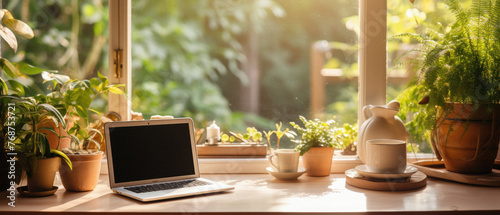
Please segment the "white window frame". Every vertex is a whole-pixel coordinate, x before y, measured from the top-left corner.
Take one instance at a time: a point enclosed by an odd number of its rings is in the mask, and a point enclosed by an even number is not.
[[[131,56],[131,0],[109,0],[109,54],[108,58],[109,66],[109,80],[110,84],[125,84],[125,90],[129,96],[117,95],[109,92],[108,111],[113,111],[119,114],[122,120],[129,120],[131,115],[131,92],[132,87]],[[115,62],[115,51],[120,51],[119,56],[120,54],[119,62]],[[115,70],[117,66],[119,70],[119,75]]]
[[[358,116],[363,116],[362,107],[369,104],[376,105],[381,105],[386,103],[387,65],[387,0],[359,0],[360,31],[359,42],[359,53],[358,57],[359,69],[359,76],[358,83],[359,93]],[[109,0],[109,79],[111,84],[125,84],[127,92],[131,93],[131,81],[132,77],[131,66],[131,0]],[[200,168],[203,173],[265,173],[265,168],[267,164],[265,159],[233,159],[229,160],[205,159],[200,159]],[[128,98],[111,94],[109,96],[109,111],[114,111],[120,114],[123,120],[127,120],[130,118],[131,106],[131,95],[129,94]],[[361,163],[355,156],[340,158],[334,158],[334,164],[331,172],[342,172]],[[120,77],[115,77],[114,64],[114,50],[122,49],[123,51],[121,60],[122,70]],[[363,121],[362,117],[358,117],[358,123],[361,125]],[[233,168],[233,165],[238,166]]]

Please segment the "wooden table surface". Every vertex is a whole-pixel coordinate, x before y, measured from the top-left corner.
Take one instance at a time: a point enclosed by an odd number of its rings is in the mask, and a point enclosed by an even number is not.
[[[485,187],[466,185],[453,182],[429,178],[426,187],[418,190],[398,192],[376,191],[365,190],[347,185],[344,174],[333,174],[328,177],[309,177],[304,175],[295,181],[286,181],[278,180],[267,174],[204,174],[203,177],[235,186],[235,190],[224,193],[147,203],[143,203],[115,194],[109,189],[107,175],[101,175],[99,184],[93,192],[68,192],[58,183],[59,189],[54,195],[40,198],[31,198],[16,196],[15,208],[8,206],[7,192],[2,192],[0,199],[0,214],[28,214],[57,212],[59,214],[107,214],[111,213],[134,214],[165,214],[186,213],[195,214],[199,213],[232,214],[263,213],[298,213],[309,214],[313,212],[329,214],[372,214],[376,213],[413,214],[427,213],[432,214],[455,214],[460,211],[464,214],[500,214],[500,188]]]

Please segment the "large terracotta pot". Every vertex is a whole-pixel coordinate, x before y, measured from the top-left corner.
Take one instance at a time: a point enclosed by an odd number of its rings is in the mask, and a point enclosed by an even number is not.
[[[102,157],[103,153],[101,152],[94,154],[72,155],[68,155],[69,159],[71,160],[73,169],[71,170],[67,164],[63,162],[59,170],[63,186],[69,191],[90,191],[94,190],[97,185],[99,177]]]
[[[31,177],[28,177],[28,190],[31,192],[44,191],[51,190],[53,187],[56,172],[58,171],[61,163],[60,157],[53,157],[51,158],[37,159],[37,166]]]
[[[438,125],[433,133],[433,141],[435,141],[436,147],[439,154],[443,159],[446,169],[453,172],[469,174],[481,174],[491,172],[497,155],[500,138],[500,105],[496,105],[493,111],[486,111],[486,106],[482,106],[475,112],[473,105],[464,105],[460,103],[454,103],[447,106],[452,110],[450,114],[444,114],[438,122]]]
[[[304,168],[306,169],[306,174],[310,176],[326,176],[330,175],[331,169],[332,160],[334,149],[329,147],[313,147],[302,156]]]

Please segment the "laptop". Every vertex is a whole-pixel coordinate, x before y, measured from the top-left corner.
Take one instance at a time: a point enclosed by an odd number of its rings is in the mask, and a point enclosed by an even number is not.
[[[176,118],[178,119],[111,122],[105,124],[106,149],[108,165],[110,188],[116,193],[141,201],[146,202],[226,191],[235,189],[231,186],[206,179],[200,177],[195,141],[193,121],[189,118]]]

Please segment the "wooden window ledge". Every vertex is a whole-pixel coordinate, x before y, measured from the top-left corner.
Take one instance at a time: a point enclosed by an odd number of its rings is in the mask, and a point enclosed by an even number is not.
[[[10,200],[6,199],[7,193],[3,192],[0,202],[0,214],[36,214],[40,213],[77,214],[182,214],[213,213],[217,214],[284,213],[309,214],[313,212],[328,214],[383,214],[387,213],[400,214],[456,214],[457,210],[461,214],[500,214],[500,188],[473,186],[429,178],[425,188],[412,191],[396,192],[370,191],[346,185],[344,174],[333,174],[328,177],[310,177],[305,175],[294,181],[287,181],[277,180],[267,174],[204,174],[203,177],[222,182],[235,186],[235,190],[223,193],[148,203],[142,203],[113,193],[109,188],[107,175],[100,175],[100,182],[95,190],[91,192],[66,192],[63,186],[58,182],[59,189],[54,195],[40,198],[27,198],[16,195],[15,209],[7,205]]]

